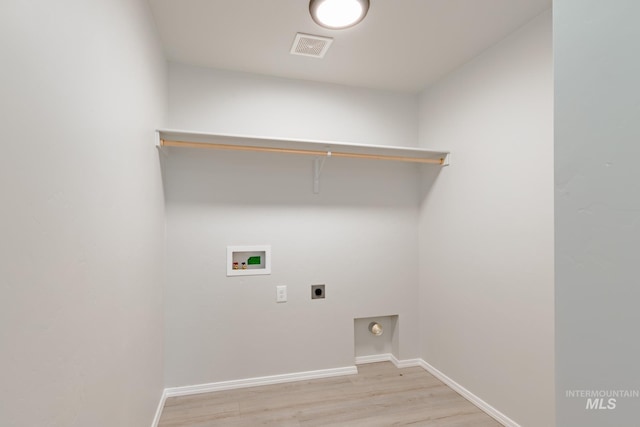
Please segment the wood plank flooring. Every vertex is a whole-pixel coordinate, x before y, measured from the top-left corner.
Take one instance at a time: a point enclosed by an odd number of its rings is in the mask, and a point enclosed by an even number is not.
[[[457,427],[469,426],[478,427],[497,427],[501,425],[420,367],[398,369],[389,362],[358,365],[358,374],[354,375],[208,393],[167,399],[158,427],[207,427],[211,426],[242,427],[268,426],[291,427],[332,426],[351,427],[402,426]]]

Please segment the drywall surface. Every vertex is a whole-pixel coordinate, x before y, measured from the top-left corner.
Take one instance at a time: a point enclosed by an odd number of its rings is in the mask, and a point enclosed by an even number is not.
[[[331,84],[292,80],[229,71],[201,68],[175,63],[170,63],[170,105],[169,128],[257,136],[324,140],[395,146],[417,146],[417,136],[418,96],[414,95],[364,89]]]
[[[418,178],[416,165],[352,159],[327,158],[322,171],[320,195],[312,193],[313,159],[305,156],[185,149],[166,149],[163,157],[167,210],[168,278],[166,294],[166,386],[178,386],[350,366],[355,363],[354,319],[384,315],[399,315],[398,358],[417,358],[417,315],[418,271],[417,264]],[[400,103],[406,111],[417,104],[417,97],[409,95],[398,97],[328,85],[309,84],[172,65],[170,119],[173,127],[248,134],[375,142],[405,141],[411,132],[417,133],[417,122],[393,111]],[[226,246],[263,244],[272,245],[272,274],[268,276],[226,277]],[[334,117],[339,124],[311,118],[324,116],[327,104],[342,105],[341,116]],[[192,111],[205,100],[227,118],[223,121],[215,115]],[[326,284],[326,299],[311,300],[311,288],[315,284]],[[288,286],[288,303],[275,303],[277,285]],[[258,91],[264,98],[260,117],[251,99]],[[384,119],[392,122],[386,126],[376,121]],[[304,131],[297,126],[306,121]],[[196,85],[203,90],[193,94]],[[385,105],[384,99],[396,100]]]
[[[167,209],[168,278],[166,296],[166,386],[179,386],[297,372],[352,366],[355,358],[354,318],[397,314],[401,320],[399,358],[417,357],[417,218],[417,179],[412,165],[395,164],[382,167],[376,162],[334,159],[324,165],[321,194],[315,195],[311,191],[312,160],[304,157],[191,149],[169,149],[164,161]],[[268,244],[272,246],[272,275],[226,277],[226,246],[231,245],[249,245]],[[326,299],[310,299],[313,284],[326,284]],[[276,285],[287,285],[288,303],[276,303]]]
[[[445,146],[452,151],[452,165],[442,171],[423,200],[420,219],[420,302],[422,358],[522,426],[554,426],[553,337],[553,104],[551,30],[551,12],[546,12],[422,94],[420,106],[420,142],[425,147]]]
[[[153,128],[162,123],[166,101],[166,68],[145,0],[64,1],[59,2],[10,0],[0,3],[0,120],[3,138],[0,159],[0,344],[0,426],[149,426],[162,391],[162,293],[164,241],[163,193],[157,152],[153,144]]]
[[[638,256],[640,245],[640,170],[636,162],[640,155],[640,87],[638,83],[640,72],[640,28],[636,19],[640,14],[640,2],[618,0],[605,2],[554,0],[555,134],[556,308],[556,389],[558,426],[637,426],[640,419],[640,341],[638,337],[640,289],[638,285]]]

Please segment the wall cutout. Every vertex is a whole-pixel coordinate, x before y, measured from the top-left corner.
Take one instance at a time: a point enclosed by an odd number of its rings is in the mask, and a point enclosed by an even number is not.
[[[374,356],[384,356],[381,360],[385,359],[389,354],[394,355],[397,359],[398,341],[397,327],[398,325],[398,315],[388,315],[384,316],[361,318],[354,319],[354,341],[355,347],[354,351],[357,364],[373,361],[378,361]]]
[[[251,246],[227,246],[227,276],[267,275],[271,273],[271,245],[255,245]]]

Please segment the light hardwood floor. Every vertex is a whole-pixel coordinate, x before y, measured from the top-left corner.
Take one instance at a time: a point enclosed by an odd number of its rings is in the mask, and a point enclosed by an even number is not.
[[[192,427],[216,426],[243,427],[268,426],[281,427],[334,426],[349,427],[404,426],[460,427],[464,426],[483,427],[497,427],[501,425],[420,367],[398,369],[389,362],[358,365],[358,374],[354,375],[208,393],[167,399],[159,425],[163,427],[185,426]]]

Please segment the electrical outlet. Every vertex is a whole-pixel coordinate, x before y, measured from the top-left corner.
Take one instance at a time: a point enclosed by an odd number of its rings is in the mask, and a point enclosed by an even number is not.
[[[283,302],[287,302],[287,287],[283,285],[276,287],[276,302],[280,303]]]
[[[320,284],[318,285],[312,285],[311,288],[311,298],[314,299],[324,299],[325,297],[325,286],[324,284]]]

